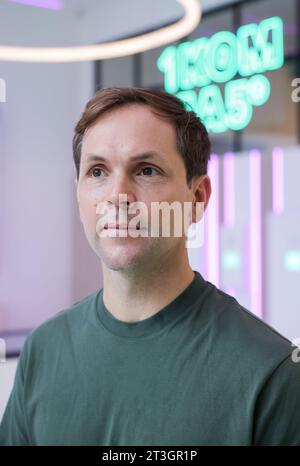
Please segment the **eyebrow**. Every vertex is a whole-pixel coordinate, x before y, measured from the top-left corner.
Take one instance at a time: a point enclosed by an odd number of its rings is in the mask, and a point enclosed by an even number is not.
[[[156,159],[157,158],[162,161],[164,161],[164,158],[156,152],[154,151],[148,151],[135,155],[130,158],[130,162],[134,162],[142,160],[152,159]],[[87,165],[88,163],[96,161],[101,162],[106,162],[109,160],[104,157],[97,154],[88,154],[87,157],[86,161]]]

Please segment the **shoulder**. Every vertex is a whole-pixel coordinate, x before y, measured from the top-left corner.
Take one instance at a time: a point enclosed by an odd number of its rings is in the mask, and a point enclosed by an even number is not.
[[[204,312],[206,312],[210,330],[215,338],[214,341],[219,341],[223,346],[225,351],[227,349],[236,355],[236,358],[244,362],[244,364],[251,365],[255,367],[267,366],[271,369],[275,367],[291,354],[295,347],[290,340],[260,318],[240,304],[235,298],[227,294],[209,282],[205,282],[210,291],[206,296],[205,302],[203,304]]]
[[[48,351],[58,346],[62,343],[66,343],[68,338],[76,339],[76,338],[85,327],[89,320],[90,314],[96,306],[98,297],[100,290],[97,290],[81,300],[74,303],[71,307],[60,310],[33,330],[27,337],[21,353],[24,359],[33,349],[36,354],[38,350],[41,353],[45,348]]]

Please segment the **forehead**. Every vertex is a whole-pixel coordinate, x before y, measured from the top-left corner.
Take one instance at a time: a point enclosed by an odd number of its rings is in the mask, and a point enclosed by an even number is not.
[[[171,122],[153,113],[150,106],[139,104],[130,104],[119,108],[113,109],[98,118],[98,120],[90,127],[86,131],[83,138],[82,147],[82,153],[83,157],[86,152],[92,152],[97,150],[116,151],[140,152],[142,150],[153,150],[165,152],[176,151],[176,132]]]

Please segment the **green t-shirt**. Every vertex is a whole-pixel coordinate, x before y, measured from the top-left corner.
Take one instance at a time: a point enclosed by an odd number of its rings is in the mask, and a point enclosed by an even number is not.
[[[69,308],[60,312],[35,329],[27,339],[20,355],[14,385],[0,427],[0,445],[144,445],[148,446],[171,445],[189,446],[214,445],[300,445],[300,363],[293,362],[291,354],[295,349],[289,341],[244,308],[234,299],[203,279],[196,271],[195,277],[188,287],[170,303],[154,315],[140,322],[128,323],[115,319],[104,305],[102,288]]]

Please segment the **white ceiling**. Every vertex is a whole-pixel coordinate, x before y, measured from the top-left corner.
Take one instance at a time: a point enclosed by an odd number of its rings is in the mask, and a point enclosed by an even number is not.
[[[232,3],[237,3],[241,0],[201,0],[201,4],[203,11],[207,11],[214,8],[224,5]]]
[[[133,34],[140,33],[144,30],[149,30],[179,19],[183,14],[183,7],[175,0],[65,0],[65,4],[72,7],[81,20],[82,33],[81,38],[82,43],[92,43],[104,40],[111,40]],[[200,0],[201,7],[203,12],[210,10],[219,6],[231,3],[234,1],[238,2],[241,0]]]
[[[241,0],[199,0],[203,11],[207,11],[211,9],[215,8],[219,6],[235,2],[239,2]],[[170,13],[178,11],[178,5],[176,0],[158,0],[160,4],[160,9],[165,10],[169,10]],[[110,4],[114,8],[119,8],[122,2],[126,4],[127,0],[95,0],[99,3],[106,7]],[[66,4],[72,5],[76,8],[84,7],[89,4],[90,0],[64,0],[65,5]],[[153,3],[153,0],[139,0],[139,4]]]
[[[160,27],[168,23],[175,21],[183,15],[183,7],[175,0],[64,0],[65,7],[59,11],[54,11],[11,2],[7,0],[0,0],[0,43],[11,45],[36,46],[82,45],[117,39]],[[232,2],[232,0],[200,0],[203,12],[221,5]]]

